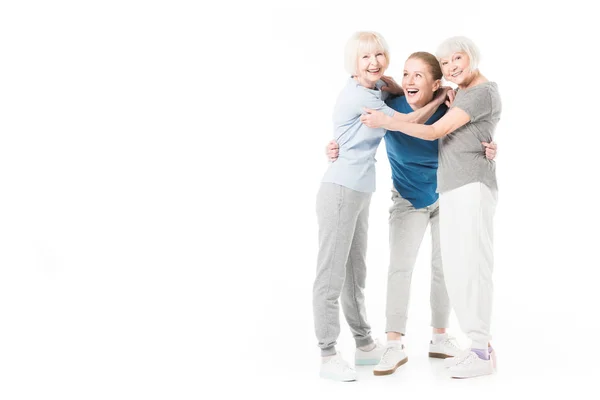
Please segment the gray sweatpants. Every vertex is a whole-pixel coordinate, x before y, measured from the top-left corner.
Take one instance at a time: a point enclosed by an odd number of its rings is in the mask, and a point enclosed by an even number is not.
[[[319,228],[319,246],[316,277],[313,289],[313,305],[315,330],[322,357],[335,354],[335,345],[340,332],[339,311],[338,300],[341,296],[342,309],[353,334],[357,347],[372,344],[371,329],[366,320],[366,312],[364,298],[364,292],[366,276],[366,261],[368,218],[371,193],[358,192],[336,184],[322,183],[318,193],[316,206]]]
[[[432,248],[430,301],[432,314],[431,325],[435,328],[447,328],[451,308],[444,278],[440,246],[439,217],[439,200],[430,206],[419,209],[415,209],[411,203],[400,195],[396,190],[392,189],[392,198],[393,204],[390,210],[389,220],[390,262],[388,276],[386,314],[386,332],[406,333],[406,328],[410,293],[411,279],[419,248],[424,236],[427,225],[431,222]]]

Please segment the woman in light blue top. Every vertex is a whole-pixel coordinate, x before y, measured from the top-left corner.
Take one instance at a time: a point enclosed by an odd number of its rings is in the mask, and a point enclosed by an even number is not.
[[[364,108],[378,110],[394,121],[422,123],[428,120],[445,99],[447,90],[442,90],[430,104],[408,114],[397,113],[384,103],[386,93],[380,89],[385,84],[380,80],[389,64],[389,52],[387,44],[381,35],[373,32],[357,32],[348,41],[345,54],[347,72],[351,75],[337,100],[333,114],[334,138],[340,146],[340,158],[329,165],[318,193],[316,206],[319,226],[319,247],[316,278],[313,289],[313,305],[315,330],[322,357],[320,377],[343,381],[356,380],[356,373],[336,351],[335,346],[340,331],[339,320],[339,300],[340,296],[344,314],[353,334],[356,343],[355,364],[377,365],[384,349],[371,338],[371,330],[366,318],[364,295],[366,272],[365,264],[369,207],[371,195],[375,190],[375,152],[385,133],[385,129],[368,127],[361,123],[360,118]]]

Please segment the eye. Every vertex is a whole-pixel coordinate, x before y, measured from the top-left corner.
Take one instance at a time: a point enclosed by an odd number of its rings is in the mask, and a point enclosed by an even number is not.
[[[368,55],[365,55],[361,58],[366,59],[370,58],[369,57]]]
[[[408,76],[408,73],[405,72],[403,75],[404,77]]]
[[[416,74],[417,77],[422,77],[421,74]]]
[[[385,54],[381,53],[379,53],[375,56],[379,56],[377,57],[382,56]]]
[[[447,61],[443,61],[442,64],[442,66],[444,66],[448,64],[448,62]]]

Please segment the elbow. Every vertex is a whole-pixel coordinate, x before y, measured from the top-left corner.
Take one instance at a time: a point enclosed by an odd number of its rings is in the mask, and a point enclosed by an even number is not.
[[[434,141],[443,137],[445,136],[450,132],[445,132],[440,130],[440,129],[432,126],[432,129],[428,132],[427,136],[427,140]]]
[[[425,140],[432,141],[434,141],[440,138],[441,136],[436,131],[432,129],[433,130],[429,130],[425,136]]]

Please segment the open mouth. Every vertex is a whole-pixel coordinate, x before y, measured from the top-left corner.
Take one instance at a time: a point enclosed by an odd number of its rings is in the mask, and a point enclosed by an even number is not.
[[[407,95],[412,96],[418,93],[420,91],[417,89],[406,89],[406,91]]]
[[[463,70],[459,71],[451,75],[452,77],[456,77],[460,75],[463,71],[461,71]]]
[[[372,74],[378,74],[381,70],[381,68],[376,68],[378,69],[368,69],[367,71]]]

